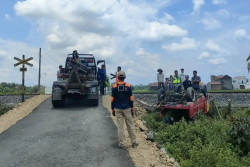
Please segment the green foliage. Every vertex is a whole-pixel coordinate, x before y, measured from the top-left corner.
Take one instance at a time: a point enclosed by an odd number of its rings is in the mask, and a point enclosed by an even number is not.
[[[2,115],[7,112],[13,108],[13,106],[8,105],[4,105],[0,104],[0,115]]]
[[[250,119],[245,117],[240,117],[242,118],[233,119],[232,121],[232,125],[229,131],[229,136],[230,134],[232,144],[236,147],[239,148],[239,155],[243,156],[248,154],[250,150]]]
[[[197,166],[201,167],[216,166],[220,167],[229,166],[247,166],[250,162],[250,158],[248,154],[248,156],[238,157],[237,152],[238,148],[234,147],[231,142],[231,136],[227,133],[230,128],[230,124],[228,119],[211,118],[203,115],[199,115],[194,122],[187,122],[183,120],[176,122],[172,125],[168,125],[164,123],[159,118],[159,113],[149,113],[143,118],[147,123],[149,129],[155,132],[155,140],[159,143],[164,145],[168,153],[169,154],[177,159],[181,166],[186,167],[193,167]]]
[[[148,85],[144,85],[140,84],[141,85],[134,85],[132,86],[132,90],[149,90],[149,86]]]
[[[209,90],[208,93],[238,93],[245,92],[243,93],[247,92],[250,92],[250,89],[239,89],[237,90]]]
[[[133,93],[138,94],[157,94],[157,91],[150,91],[145,89],[143,90],[134,90]]]
[[[2,82],[0,85],[0,95],[4,95],[17,94],[21,94],[22,86],[21,84],[11,83]],[[45,90],[46,89],[42,86],[41,86],[39,91],[38,85],[33,86],[25,87],[25,94],[34,94],[38,93],[40,94],[44,94]]]

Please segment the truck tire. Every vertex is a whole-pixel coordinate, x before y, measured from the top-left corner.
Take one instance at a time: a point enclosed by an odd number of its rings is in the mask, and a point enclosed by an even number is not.
[[[87,102],[88,106],[98,106],[98,99],[88,99]]]
[[[63,107],[65,104],[65,99],[64,98],[61,100],[52,100],[52,104],[54,108]]]
[[[191,102],[195,101],[195,92],[193,88],[192,87],[188,87],[186,92],[186,96],[187,102]]]

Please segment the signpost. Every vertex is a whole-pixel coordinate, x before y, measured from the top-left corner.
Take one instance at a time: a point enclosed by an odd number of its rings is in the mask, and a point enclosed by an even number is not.
[[[22,68],[20,68],[20,71],[22,71],[22,102],[24,102],[24,83],[25,75],[25,71],[27,71],[27,68],[25,68],[25,64],[31,67],[34,65],[30,63],[27,62],[34,59],[32,58],[34,57],[31,57],[27,59],[25,59],[25,55],[21,56],[24,58],[22,59],[20,59],[16,57],[13,58],[19,62],[15,64],[14,63],[14,67],[18,66],[18,65],[22,64]]]

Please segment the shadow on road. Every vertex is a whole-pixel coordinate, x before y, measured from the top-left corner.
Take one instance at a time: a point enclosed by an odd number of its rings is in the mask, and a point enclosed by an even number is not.
[[[52,106],[51,105],[52,109],[51,107],[52,110],[56,109],[59,110],[57,109],[62,110],[67,109],[67,110],[71,108],[78,109],[88,108],[92,107],[91,108],[100,106],[101,104],[102,106],[102,101],[100,97],[99,100],[99,105],[97,106],[90,106],[87,104],[87,100],[83,98],[67,98],[65,101],[65,105],[62,107],[55,108]]]

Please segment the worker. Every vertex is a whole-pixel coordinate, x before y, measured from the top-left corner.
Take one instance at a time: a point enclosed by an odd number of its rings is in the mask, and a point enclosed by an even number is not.
[[[118,78],[118,74],[120,70],[121,72],[121,67],[119,66],[117,67],[116,78],[116,83],[120,82],[119,81]]]
[[[118,134],[119,144],[119,148],[124,149],[126,149],[125,143],[124,126],[124,121],[125,121],[132,144],[133,149],[139,145],[136,139],[136,137],[134,129],[133,118],[132,118],[134,110],[133,109],[133,102],[132,89],[130,85],[130,84],[124,82],[126,76],[124,71],[119,71],[118,74],[118,78],[119,82],[115,83],[112,88],[111,106],[112,110],[112,115],[117,117],[117,124]]]
[[[180,76],[181,82],[182,84],[185,80],[185,76],[186,76],[184,73],[184,68],[183,68],[179,70],[181,70]]]
[[[57,72],[57,81],[59,81],[63,80],[62,75],[62,64],[61,66],[60,64],[59,69]]]
[[[201,80],[200,76],[197,76],[197,72],[195,69],[193,72],[192,82],[192,86],[194,90],[200,90],[200,88],[199,84],[201,81]]]
[[[162,69],[158,69],[157,72],[158,72],[157,77],[158,85],[158,89],[162,88],[165,89],[164,84],[164,77],[163,70]]]
[[[102,65],[100,70],[99,68],[98,71],[98,76],[97,76],[100,86],[100,95],[104,95],[104,91],[106,78],[105,65]]]
[[[168,84],[169,90],[171,90],[173,86],[173,76],[171,74],[170,77],[168,80]]]
[[[77,50],[74,50],[72,54],[72,58],[75,63],[79,63],[79,54],[78,56]]]
[[[173,87],[174,89],[178,87],[181,83],[181,80],[178,74],[178,72],[179,71],[175,70],[175,75],[173,77]]]
[[[185,77],[185,81],[182,83],[185,91],[186,90],[187,90],[188,87],[192,87],[192,83],[189,79],[189,77],[187,74]]]

